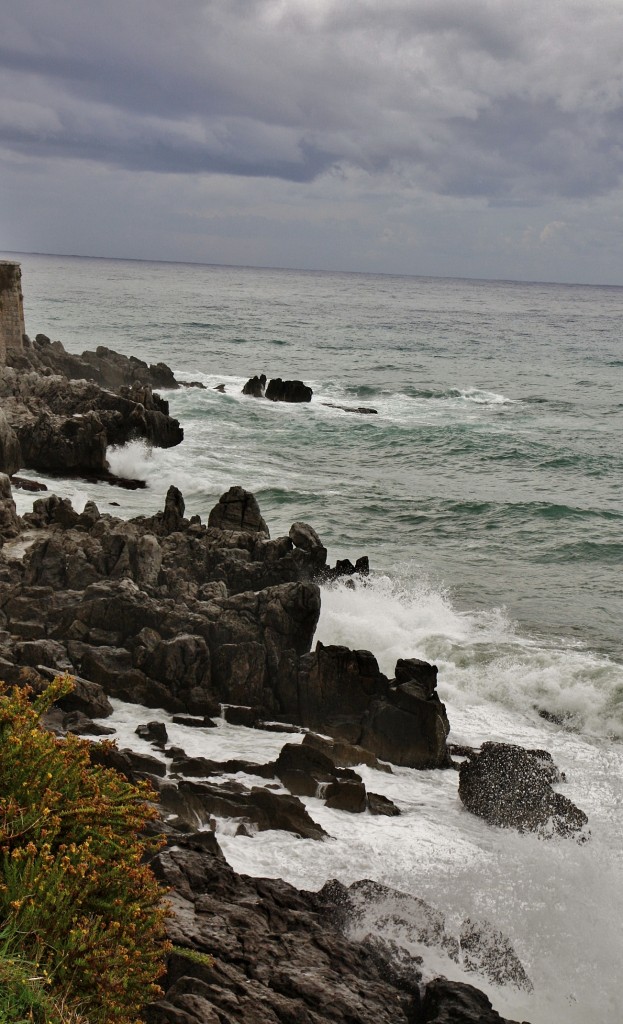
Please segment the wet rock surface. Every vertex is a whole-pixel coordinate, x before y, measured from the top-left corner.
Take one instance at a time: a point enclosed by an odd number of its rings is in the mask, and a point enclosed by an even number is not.
[[[530,751],[516,745],[497,743],[484,743],[480,752],[461,764],[459,775],[459,796],[466,808],[496,826],[535,832],[543,836],[554,834],[565,836],[581,835],[588,820],[586,815],[565,796],[553,790],[552,783],[561,780],[548,752]]]
[[[440,979],[423,986],[420,959],[395,944],[367,935],[352,935],[368,906],[381,905],[381,914],[398,908],[404,917],[414,913],[410,926],[424,944],[457,951],[459,942],[446,932],[442,916],[424,902],[364,880],[348,888],[330,881],[318,893],[299,890],[280,880],[239,876],[226,864],[213,834],[179,834],[154,862],[155,874],[171,889],[174,915],[168,928],[175,947],[169,958],[163,998],[147,1007],[146,1023],[174,1024],[210,1021],[273,1024],[284,1021],[326,1024],[345,1021],[417,1024],[436,1021],[457,1024],[508,1024],[492,1008],[488,998],[473,987]],[[514,966],[517,959],[507,944],[508,961]]]

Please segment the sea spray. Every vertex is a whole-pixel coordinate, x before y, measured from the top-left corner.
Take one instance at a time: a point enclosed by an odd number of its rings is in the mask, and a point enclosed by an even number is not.
[[[384,575],[372,576],[352,587],[340,582],[323,588],[321,615],[316,638],[324,642],[371,650],[385,674],[392,676],[398,657],[419,657],[439,665],[439,693],[452,709],[490,701],[533,722],[546,717],[568,729],[600,737],[623,739],[623,669],[619,663],[553,636],[525,636],[501,608],[478,612],[457,611],[447,591],[436,587],[424,577],[409,585]]]

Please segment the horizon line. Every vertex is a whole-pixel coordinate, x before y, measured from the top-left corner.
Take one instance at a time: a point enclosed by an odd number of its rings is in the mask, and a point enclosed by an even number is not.
[[[314,274],[339,274],[365,276],[381,276],[419,280],[466,281],[478,283],[500,284],[551,285],[566,287],[608,288],[623,288],[623,284],[603,283],[591,283],[580,281],[563,281],[511,278],[492,278],[449,275],[401,273],[384,271],[331,270],[319,268],[286,267],[267,265],[219,263],[194,260],[91,255],[72,253],[58,253],[2,249],[0,252],[9,255],[55,257],[59,258],[103,260],[122,262],[151,263],[185,266],[208,267],[216,267],[226,269],[259,270]]]

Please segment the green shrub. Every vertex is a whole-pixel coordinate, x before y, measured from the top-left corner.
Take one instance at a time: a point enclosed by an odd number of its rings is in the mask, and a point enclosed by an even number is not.
[[[69,677],[59,678],[31,704],[29,691],[0,687],[0,928],[16,961],[34,964],[40,985],[78,1010],[94,1024],[132,1024],[143,1006],[159,992],[155,982],[162,972],[165,954],[163,893],[143,860],[158,845],[138,835],[156,812],[150,787],[132,784],[112,770],[90,765],[88,742],[69,736],[61,741],[38,726],[39,716],[72,687]]]

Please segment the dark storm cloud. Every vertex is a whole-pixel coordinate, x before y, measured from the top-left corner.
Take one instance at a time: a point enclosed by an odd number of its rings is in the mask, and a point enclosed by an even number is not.
[[[95,6],[79,0],[10,0],[4,11],[0,63],[0,147],[17,154],[48,158],[77,158],[132,170],[193,174],[211,173],[309,182],[325,171],[347,169],[395,175],[397,188],[404,181],[437,195],[485,197],[493,203],[539,202],[543,197],[601,195],[618,186],[622,168],[623,77],[620,56],[623,8],[606,0],[577,0],[545,6],[533,0],[514,6],[503,0],[185,0],[176,5],[157,0],[104,0]]]

